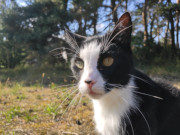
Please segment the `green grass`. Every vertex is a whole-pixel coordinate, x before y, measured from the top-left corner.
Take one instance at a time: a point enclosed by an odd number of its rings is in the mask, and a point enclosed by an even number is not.
[[[147,74],[154,76],[163,76],[161,77],[165,76],[176,77],[180,79],[180,67],[179,65],[175,65],[171,63],[165,63],[160,65],[154,64],[148,64],[150,65],[146,64],[147,65],[143,64],[136,64],[136,67]]]
[[[61,107],[57,104],[48,104],[45,108],[45,110],[44,108],[45,113],[50,114],[48,115],[52,116],[53,119],[55,119],[55,118],[60,112]]]
[[[3,112],[3,114],[5,117],[7,122],[11,122],[12,121],[14,117],[20,117],[22,113],[21,108],[20,106],[16,106],[18,107],[14,107],[7,111],[8,112]]]

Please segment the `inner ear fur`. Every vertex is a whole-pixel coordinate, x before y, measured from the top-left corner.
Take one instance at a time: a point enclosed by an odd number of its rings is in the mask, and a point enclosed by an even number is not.
[[[82,43],[82,42],[87,38],[78,34],[76,34],[65,28],[65,35],[64,33],[65,40],[71,47],[76,48],[78,44],[79,48],[80,46]]]
[[[112,35],[116,35],[117,33],[121,34],[125,34],[123,33],[127,34],[131,34],[132,30],[132,24],[131,17],[129,12],[125,12],[119,19],[116,24]]]

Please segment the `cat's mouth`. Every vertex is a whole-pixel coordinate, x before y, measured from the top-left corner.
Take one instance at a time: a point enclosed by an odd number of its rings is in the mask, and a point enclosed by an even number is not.
[[[94,92],[92,89],[89,89],[88,95],[92,98],[95,99],[97,99],[104,95],[103,93]]]

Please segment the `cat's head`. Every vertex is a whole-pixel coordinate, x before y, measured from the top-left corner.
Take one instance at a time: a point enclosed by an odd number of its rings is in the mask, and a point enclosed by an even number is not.
[[[122,87],[126,85],[129,81],[130,77],[129,75],[133,71],[132,52],[130,47],[131,41],[132,23],[130,14],[127,12],[122,15],[118,21],[116,25],[112,31],[103,36],[84,37],[73,33],[67,30],[65,34],[66,40],[70,45],[72,51],[74,55],[71,61],[71,68],[74,75],[78,81],[78,87],[80,92],[84,94],[88,94],[92,99],[98,99],[105,95],[118,86],[122,85]]]

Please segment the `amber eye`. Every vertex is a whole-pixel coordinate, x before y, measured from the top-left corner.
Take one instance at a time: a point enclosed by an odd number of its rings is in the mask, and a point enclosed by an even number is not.
[[[83,69],[84,65],[83,61],[81,60],[76,60],[75,63],[76,67],[80,69]]]
[[[114,60],[112,57],[107,57],[103,59],[103,65],[107,67],[111,66],[113,64]]]

